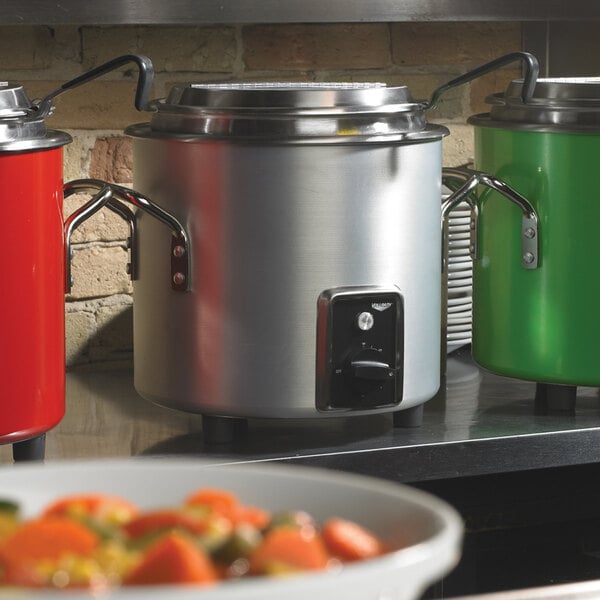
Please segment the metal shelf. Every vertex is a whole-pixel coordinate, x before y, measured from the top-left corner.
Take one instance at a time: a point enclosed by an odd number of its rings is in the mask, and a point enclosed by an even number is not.
[[[578,387],[575,414],[559,412],[544,414],[535,413],[535,383],[496,376],[474,365],[468,345],[448,356],[446,374],[440,393],[425,404],[422,426],[411,428],[394,428],[389,414],[341,419],[255,420],[249,423],[247,433],[230,446],[205,444],[200,416],[161,408],[140,397],[135,391],[130,367],[76,368],[67,373],[66,415],[60,424],[47,434],[46,461],[138,456],[169,456],[206,457],[225,463],[276,461],[290,466],[300,464],[359,473],[412,484],[444,499],[460,511],[468,526],[460,565],[443,583],[443,598],[517,587],[530,588],[553,582],[579,581],[590,578],[590,551],[596,548],[600,523],[600,405],[598,388]],[[528,593],[476,598],[482,600],[598,598],[597,590],[586,596],[586,584],[548,596],[546,588]],[[10,445],[0,446],[0,464],[13,462]]]
[[[3,0],[0,4],[0,25],[152,25],[169,24],[173,25],[255,23],[376,22],[427,21],[572,21],[600,20],[600,6],[588,0],[572,0],[568,3],[560,0],[434,0],[311,0],[104,0],[97,2],[90,0]]]
[[[535,384],[501,377],[481,370],[473,363],[468,347],[455,352],[448,360],[446,378],[439,395],[425,404],[423,426],[408,429],[392,428],[390,415],[346,419],[258,420],[250,421],[248,435],[231,446],[208,447],[204,442],[199,415],[168,411],[144,400],[134,391],[132,371],[70,371],[67,377],[67,413],[64,420],[47,435],[47,459],[81,458],[141,455],[207,455],[226,462],[283,461],[364,473],[406,482],[422,482],[460,477],[509,473],[598,463],[600,468],[600,408],[597,388],[577,388],[576,415],[563,414],[537,415],[534,410]],[[12,460],[9,446],[0,446],[0,463]]]

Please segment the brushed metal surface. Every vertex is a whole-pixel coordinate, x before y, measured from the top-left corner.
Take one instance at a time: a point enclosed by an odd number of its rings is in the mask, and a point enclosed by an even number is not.
[[[105,0],[98,2],[75,0],[4,0],[0,5],[0,25],[19,24],[47,25],[70,24],[97,25],[132,24],[210,24],[225,23],[348,22],[420,21],[474,21],[493,20],[554,21],[599,20],[600,14],[594,1],[576,0],[566,3],[560,0],[525,2],[518,0],[374,0],[367,2],[360,0],[285,0],[201,0]]]
[[[452,600],[595,600],[600,597],[600,580],[596,579],[587,581],[521,589],[513,589],[506,591],[457,597],[453,597]]]
[[[424,405],[423,425],[415,428],[393,428],[391,415],[379,414],[361,418],[282,420],[257,420],[250,423],[247,438],[232,446],[210,448],[204,443],[201,416],[167,409],[148,403],[135,392],[131,367],[90,369],[87,365],[67,372],[67,408],[64,420],[47,434],[47,460],[148,455],[210,456],[224,462],[287,461],[291,468],[296,463],[364,473],[404,482],[447,480],[490,474],[527,473],[559,467],[594,468],[597,474],[588,480],[592,486],[600,471],[600,435],[597,388],[578,388],[576,416],[560,412],[550,416],[540,416],[534,412],[535,384],[499,376],[478,368],[472,361],[469,347],[464,347],[449,356],[445,380],[439,393]],[[12,462],[11,444],[0,445],[0,464]]]
[[[551,551],[568,560],[545,564],[554,581],[563,581],[572,571],[575,555],[568,556],[570,545],[560,540],[571,539],[580,519],[598,516],[598,479],[600,475],[600,435],[597,388],[578,388],[576,416],[562,412],[549,416],[534,415],[535,384],[494,375],[474,365],[466,347],[448,356],[448,372],[439,395],[425,404],[423,426],[409,429],[392,428],[391,415],[374,415],[358,419],[262,420],[250,422],[247,439],[232,447],[207,448],[203,439],[201,416],[163,409],[144,400],[134,391],[130,366],[82,365],[67,372],[66,414],[62,422],[48,433],[46,460],[112,457],[186,455],[190,457],[209,457],[227,464],[233,462],[277,461],[292,469],[301,464],[368,474],[414,484],[451,502],[477,524],[504,526],[515,533],[522,529],[514,524],[547,523],[540,545],[552,535]],[[503,570],[475,545],[469,550],[476,558],[479,581],[486,585],[491,572],[496,582],[501,575],[510,587],[524,587],[523,579],[515,580],[514,570]],[[552,586],[557,598],[597,598],[593,583],[567,587]],[[501,600],[554,597],[547,588],[512,593]],[[532,548],[519,541],[509,547],[505,541],[496,547],[499,553],[522,556]],[[444,586],[445,598],[475,592],[469,585],[473,571],[468,568],[464,588]],[[541,561],[539,553],[531,552],[527,563],[533,567],[529,585],[541,585],[532,578]],[[0,445],[0,465],[12,463],[11,444]],[[468,600],[493,600],[497,597],[477,596]],[[488,571],[481,564],[482,556],[487,556]]]
[[[368,285],[397,286],[405,301],[404,393],[401,408],[409,408],[429,400],[438,390],[440,370],[441,141],[410,145],[302,146],[251,146],[226,143],[136,139],[134,143],[134,187],[187,225],[192,245],[192,292],[174,295],[169,286],[169,257],[162,251],[171,232],[141,214],[139,221],[139,278],[134,284],[134,335],[135,385],[140,394],[160,404],[192,412],[245,417],[320,417],[315,408],[315,358],[317,299],[321,291],[337,287]]]

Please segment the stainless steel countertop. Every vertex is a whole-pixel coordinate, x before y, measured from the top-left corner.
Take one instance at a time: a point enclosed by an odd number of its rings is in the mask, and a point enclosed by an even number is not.
[[[131,456],[140,455],[207,455],[229,462],[284,460],[369,474],[399,481],[415,482],[467,476],[503,473],[600,462],[600,408],[598,388],[578,388],[575,415],[561,414],[534,415],[535,383],[504,378],[484,371],[474,365],[467,346],[448,358],[446,379],[439,394],[425,404],[423,426],[407,429],[393,428],[390,415],[354,418],[288,421],[270,420],[250,421],[247,438],[234,446],[207,446],[202,437],[202,417],[158,407],[141,398],[134,390],[131,367],[103,369],[74,369],[67,374],[67,411],[63,421],[47,434],[46,459]],[[10,446],[0,446],[0,462],[10,462],[12,457]]]
[[[528,589],[523,589],[487,594],[458,597],[451,598],[454,600],[597,600],[600,596],[600,580],[594,580],[571,584],[567,584],[552,586],[546,586]]]
[[[24,24],[49,26],[63,24],[86,25],[147,24],[181,24],[276,23],[354,22],[435,21],[489,21],[493,20],[516,21],[584,21],[600,19],[600,12],[595,3],[588,0],[572,0],[567,3],[560,0],[454,0],[331,0],[324,2],[317,0],[183,0],[109,0],[98,2],[75,0],[3,0],[0,4],[0,24],[7,25]]]
[[[573,470],[595,468],[594,463],[600,463],[600,402],[597,388],[578,388],[575,414],[534,414],[535,384],[501,377],[484,371],[474,364],[467,346],[448,357],[446,379],[439,394],[425,405],[423,425],[409,429],[394,429],[391,416],[383,415],[368,418],[309,420],[293,422],[271,420],[249,422],[248,437],[233,447],[204,445],[201,416],[176,412],[153,405],[135,393],[131,365],[74,369],[67,374],[67,410],[63,421],[47,434],[46,462],[63,459],[121,457],[148,455],[185,455],[210,456],[227,462],[286,461],[363,473],[415,484],[422,487],[449,485],[449,501],[460,490],[460,497],[467,496],[467,504],[475,502],[475,509],[470,512],[471,526],[490,510],[476,489],[460,483],[490,478],[468,477],[473,475],[518,477],[516,494],[521,494],[522,477],[530,478],[530,472],[555,473],[552,467],[573,466]],[[467,596],[459,600],[587,600],[600,597],[600,579],[506,592]],[[529,498],[525,498],[525,519],[533,511],[540,522],[563,511],[562,504],[540,503],[537,498],[528,508]],[[576,514],[581,517],[598,512],[592,496],[587,506],[580,506]],[[12,463],[12,446],[0,446],[0,463]],[[499,499],[501,511],[513,524],[511,509],[504,510],[503,503],[510,494]],[[494,498],[502,495],[492,482]],[[586,486],[594,485],[586,476]]]

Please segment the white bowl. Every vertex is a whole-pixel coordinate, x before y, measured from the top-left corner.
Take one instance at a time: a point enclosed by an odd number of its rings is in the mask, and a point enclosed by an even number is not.
[[[459,264],[466,263],[470,265],[471,267],[472,263],[472,260],[468,253],[465,255],[449,256],[448,259],[448,263],[449,265],[454,264]]]
[[[448,244],[449,251],[451,251],[459,249],[464,250],[468,250],[470,246],[470,238],[466,237],[462,239],[449,239]]]
[[[472,263],[469,261],[463,261],[461,262],[452,262],[447,265],[448,274],[448,278],[457,277],[456,272],[462,272],[467,273],[471,275],[473,271]]]
[[[447,341],[449,342],[451,341],[455,343],[461,342],[464,343],[470,343],[471,339],[471,334],[469,330],[465,332],[447,333]]]
[[[460,232],[461,231],[454,232],[450,232],[449,234],[449,238],[450,242],[454,241],[455,240],[469,240],[471,236],[469,231],[467,227],[466,231]]]
[[[449,286],[449,293],[448,291],[449,295],[451,290],[453,293],[466,294],[470,294],[472,289],[471,285],[460,286],[456,285],[458,286]]]
[[[447,252],[449,257],[465,257],[470,258],[469,247],[469,241],[463,241],[461,247],[453,247],[451,243],[449,243]]]
[[[470,325],[472,322],[472,315],[470,311],[466,312],[467,311],[459,313],[449,313],[447,320],[447,324],[452,326],[459,325]],[[456,317],[455,314],[461,315],[460,317]]]
[[[456,269],[449,268],[448,273],[448,279],[451,283],[453,280],[465,278],[468,279],[472,279],[472,268],[454,268]],[[449,266],[452,267],[452,265]]]
[[[114,600],[311,600],[338,598],[345,600],[413,600],[419,598],[427,587],[447,574],[457,563],[460,557],[463,527],[461,519],[453,508],[433,496],[410,487],[379,479],[329,470],[282,464],[224,464],[198,459],[143,459],[61,462],[0,467],[0,496],[20,503],[26,516],[34,515],[50,501],[64,494],[83,492],[101,492],[125,496],[144,508],[178,505],[185,495],[203,486],[219,487],[234,491],[243,502],[272,510],[305,510],[321,521],[334,515],[357,521],[382,536],[393,548],[404,542],[409,545],[378,558],[346,565],[340,572],[322,572],[283,578],[258,577],[236,582],[227,582],[209,588],[178,586],[142,586],[116,589],[99,598]],[[18,594],[19,600],[45,600],[61,598],[68,600],[92,600],[100,597],[80,591],[66,592],[26,590]],[[14,591],[2,592],[0,587],[0,598],[14,598]]]
[[[448,304],[449,310],[457,311],[461,310],[467,310],[472,307],[472,295],[464,296],[457,297],[453,296],[448,298]],[[449,297],[452,291],[453,290],[448,290]]]
[[[452,214],[449,219],[448,224],[449,229],[458,226],[466,226],[470,228],[471,222],[471,218],[469,214],[464,211],[460,213],[463,216],[454,217]]]
[[[465,338],[470,333],[472,328],[470,323],[449,323],[447,326],[447,334],[454,334],[462,332],[465,332]]]

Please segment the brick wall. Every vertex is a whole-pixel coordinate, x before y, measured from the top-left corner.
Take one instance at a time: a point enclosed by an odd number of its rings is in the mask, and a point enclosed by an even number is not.
[[[390,85],[407,84],[415,98],[428,98],[435,87],[479,64],[521,47],[521,28],[519,23],[380,23],[364,24],[265,25],[196,27],[0,27],[0,78],[24,83],[30,97],[41,97],[64,82],[120,54],[143,53],[152,59],[156,74],[152,97],[163,97],[174,82],[244,79],[331,81],[383,81]],[[67,358],[69,365],[130,358],[132,349],[131,322],[132,309],[131,286],[125,271],[127,257],[125,224],[108,211],[101,211],[75,233],[73,264],[74,287],[66,302]],[[132,181],[131,142],[121,134],[125,126],[147,119],[133,108],[135,68],[123,69],[60,96],[48,125],[70,132],[75,141],[65,148],[65,179],[93,177],[130,185]],[[483,100],[490,92],[502,90],[518,72],[515,68],[507,68],[448,93],[437,110],[430,112],[429,120],[447,125],[452,135],[444,140],[444,165],[462,164],[472,156],[472,132],[465,119],[472,113],[486,110]],[[67,199],[65,212],[70,213],[82,200],[76,197]]]

